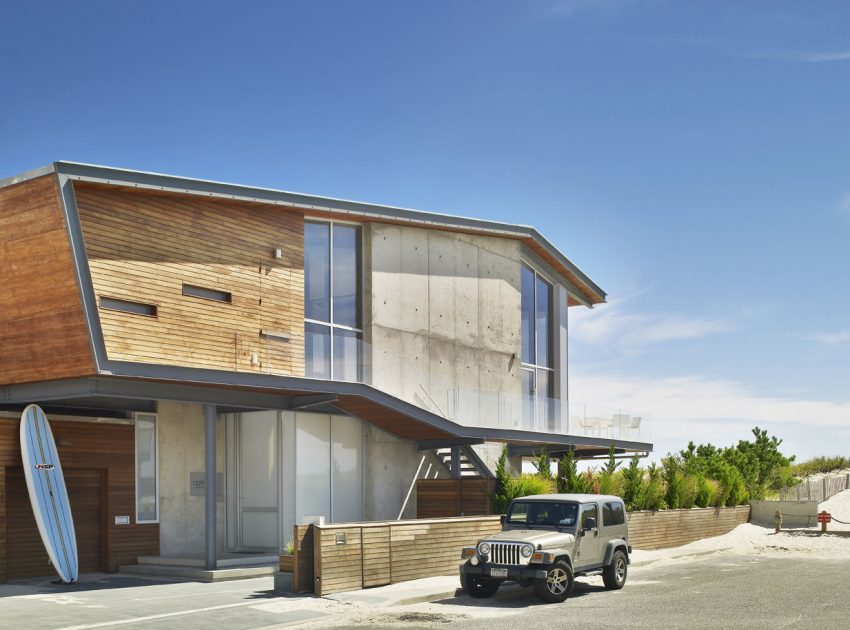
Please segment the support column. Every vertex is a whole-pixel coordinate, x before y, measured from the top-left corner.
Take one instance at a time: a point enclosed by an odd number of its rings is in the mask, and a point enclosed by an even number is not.
[[[460,460],[460,448],[457,446],[453,446],[451,449],[451,459],[450,466],[451,474],[452,478],[457,479],[461,479]]]
[[[210,570],[215,569],[217,564],[216,505],[217,490],[216,483],[216,407],[212,405],[204,405],[205,437],[205,569]]]
[[[556,283],[554,293],[555,308],[553,309],[555,317],[554,362],[556,367],[556,373],[554,397],[558,400],[555,411],[556,425],[556,432],[570,434],[569,418],[568,361],[568,292],[565,286]]]

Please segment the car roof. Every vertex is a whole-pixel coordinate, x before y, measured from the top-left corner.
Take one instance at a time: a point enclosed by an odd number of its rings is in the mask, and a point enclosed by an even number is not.
[[[514,500],[533,501],[558,501],[587,502],[612,501],[623,502],[622,498],[611,495],[589,494],[542,494],[515,498]]]

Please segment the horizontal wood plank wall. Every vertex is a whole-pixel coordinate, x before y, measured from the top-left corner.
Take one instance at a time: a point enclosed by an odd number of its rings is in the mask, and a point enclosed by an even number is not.
[[[0,189],[0,285],[4,291],[0,305],[0,384],[8,384],[95,374],[94,360],[75,274],[73,258],[58,195],[56,176],[49,175]]]
[[[417,517],[422,518],[434,518],[464,516],[491,515],[490,495],[494,487],[494,480],[477,479],[419,479],[416,484],[417,496]]]
[[[304,310],[303,213],[269,205],[107,189],[77,183],[75,190],[96,295],[156,305],[158,311],[155,317],[98,309],[109,359],[226,370],[304,375]],[[231,304],[182,294],[183,283],[231,293]],[[280,247],[284,258],[275,260],[272,252]],[[264,336],[261,331],[276,333]]]
[[[133,564],[139,555],[159,555],[159,524],[135,524],[135,441],[134,426],[128,425],[87,422],[52,421],[51,426],[63,468],[68,472],[66,480],[72,497],[78,496],[79,511],[72,502],[78,538],[87,540],[85,553],[88,560],[94,557],[93,542],[95,536],[101,540],[100,570],[116,571],[121,564]],[[19,436],[19,420],[12,418],[0,418],[0,469],[8,480],[10,471],[21,471]],[[0,484],[0,494],[6,497],[0,504],[0,521],[6,513],[12,493],[27,493],[23,479],[13,474],[14,488],[7,483]],[[6,569],[9,563],[7,544],[8,531],[0,528],[0,579],[19,577]],[[100,528],[98,532],[92,532],[96,527],[94,517],[86,510],[95,505],[96,486],[102,488]],[[40,540],[33,553],[38,556],[37,562],[47,557]],[[114,525],[117,515],[130,516],[131,525]],[[25,509],[31,519],[32,514],[27,497]],[[45,564],[43,575],[48,575],[53,571]]]
[[[0,583],[7,579],[7,572],[6,568],[7,564],[6,541],[6,489],[5,472],[6,470],[4,466],[0,466]]]
[[[476,543],[479,539],[500,531],[501,527],[498,516],[446,519],[429,519],[393,522],[312,526],[314,533],[314,559],[315,593],[323,595],[439,575],[457,574],[462,547]]]
[[[296,593],[313,592],[314,586],[314,537],[312,525],[295,525],[293,538],[295,561],[295,567],[293,573],[293,589]]]
[[[727,533],[739,525],[748,522],[750,513],[750,506],[739,506],[719,508],[701,508],[686,510],[640,511],[628,513],[629,541],[634,548],[647,550],[681,546],[694,541]]]

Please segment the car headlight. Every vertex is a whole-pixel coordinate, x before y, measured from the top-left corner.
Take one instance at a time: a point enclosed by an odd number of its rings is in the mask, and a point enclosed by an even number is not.
[[[478,549],[479,554],[486,555],[488,555],[490,551],[490,544],[486,543],[487,542],[483,542],[479,544]]]
[[[521,552],[522,556],[527,558],[531,556],[534,550],[533,546],[529,544],[528,544],[521,547]]]

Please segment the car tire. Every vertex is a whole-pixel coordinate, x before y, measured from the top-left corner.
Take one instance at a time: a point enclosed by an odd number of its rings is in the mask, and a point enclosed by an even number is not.
[[[476,598],[488,598],[494,595],[500,586],[500,581],[483,576],[477,576],[461,574],[460,579],[462,589],[470,596]]]
[[[572,591],[574,586],[574,578],[571,566],[564,560],[556,560],[553,564],[548,566],[546,570],[547,574],[546,578],[535,579],[533,583],[534,589],[539,598],[546,603],[559,603],[564,601]]]
[[[606,588],[610,590],[617,590],[622,589],[627,579],[628,565],[626,554],[621,550],[616,550],[612,557],[611,563],[603,568],[603,582]]]

